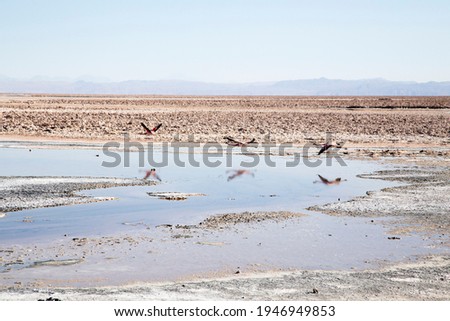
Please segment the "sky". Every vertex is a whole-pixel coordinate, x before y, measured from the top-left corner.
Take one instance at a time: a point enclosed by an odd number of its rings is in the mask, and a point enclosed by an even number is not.
[[[40,76],[65,79],[84,79],[101,81],[148,80],[178,79],[182,80],[235,83],[317,78],[350,79],[384,78],[389,80],[428,81],[450,81],[450,0],[270,0],[53,0],[0,0],[0,76],[24,79]]]

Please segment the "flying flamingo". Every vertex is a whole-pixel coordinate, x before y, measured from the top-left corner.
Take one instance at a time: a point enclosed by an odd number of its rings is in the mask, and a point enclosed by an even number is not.
[[[163,125],[161,124],[156,125],[153,129],[149,129],[145,124],[141,122],[141,126],[146,130],[145,135],[152,135]]]
[[[230,146],[237,147],[245,147],[250,144],[252,144],[256,142],[255,138],[254,138],[250,141],[245,143],[241,142],[238,141],[228,136],[227,136],[223,138],[227,140],[226,144]]]
[[[330,144],[326,143],[323,145],[322,146],[319,152],[318,153],[319,156],[321,154],[330,148],[333,147],[337,147],[337,146]]]

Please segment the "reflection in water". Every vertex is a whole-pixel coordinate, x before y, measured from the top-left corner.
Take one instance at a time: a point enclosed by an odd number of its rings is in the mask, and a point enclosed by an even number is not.
[[[317,183],[320,182],[326,185],[339,185],[342,181],[346,181],[345,179],[343,180],[339,177],[331,181],[318,174],[320,181],[316,181],[313,183]]]
[[[144,180],[150,178],[154,179],[160,182],[161,182],[161,178],[157,175],[156,170],[157,169],[153,168],[149,170],[144,170],[145,174],[145,176],[143,178]]]
[[[344,201],[366,192],[394,185],[392,182],[362,179],[355,175],[384,169],[376,163],[346,160],[347,166],[323,164],[313,168],[300,164],[295,167],[286,167],[290,157],[271,157],[276,166],[261,163],[250,169],[231,170],[236,163],[248,160],[245,155],[232,155],[233,164],[226,161],[229,155],[216,156],[221,162],[216,166],[205,166],[203,161],[198,167],[189,165],[188,158],[194,156],[181,150],[176,159],[185,162],[185,166],[175,165],[175,157],[168,157],[169,165],[150,171],[149,178],[157,173],[165,180],[154,186],[120,187],[86,191],[82,195],[114,197],[118,200],[87,204],[30,210],[10,213],[0,220],[0,244],[7,246],[45,244],[44,253],[59,255],[59,248],[49,251],[55,242],[70,242],[78,238],[85,239],[93,244],[104,243],[105,237],[122,242],[123,246],[100,247],[85,264],[91,277],[104,277],[106,270],[110,270],[117,282],[125,280],[163,279],[208,271],[218,271],[226,267],[253,265],[256,269],[290,268],[323,269],[367,267],[366,263],[381,260],[399,260],[407,256],[432,252],[419,235],[409,235],[394,243],[386,237],[386,228],[365,218],[337,217],[306,211],[307,207],[322,203]],[[26,149],[0,149],[0,176],[37,176],[86,176],[140,178],[139,153],[130,153],[130,166],[105,167],[101,166],[106,157],[97,150],[55,150],[35,149],[31,154]],[[214,214],[241,213],[247,211],[283,211],[308,214],[295,219],[233,225],[232,228],[215,231],[177,228],[178,224],[184,226],[195,225]],[[129,245],[125,241],[130,236],[152,241]],[[236,177],[254,174],[255,169],[259,172],[251,179],[240,179],[238,184],[228,182]],[[346,184],[337,184],[340,180],[329,181],[325,177],[345,177]],[[81,264],[72,271],[74,279],[82,268]],[[152,157],[163,157],[163,151],[155,151]],[[313,184],[318,174],[323,184]],[[25,217],[31,222],[24,224]]]
[[[251,211],[282,211],[303,212],[305,208],[316,204],[350,199],[356,195],[364,195],[367,190],[372,190],[394,185],[389,182],[356,178],[356,174],[381,169],[381,166],[372,163],[357,161],[346,161],[348,166],[341,166],[337,163],[327,167],[325,163],[315,168],[308,167],[301,163],[295,167],[287,167],[286,163],[292,160],[292,157],[272,157],[275,166],[261,162],[255,167],[233,171],[232,167],[253,158],[242,155],[232,155],[232,162],[227,161],[230,155],[213,155],[219,162],[216,167],[207,166],[201,160],[198,167],[190,165],[189,159],[195,157],[200,160],[203,155],[191,155],[181,148],[179,154],[166,156],[169,161],[167,166],[157,167],[155,171],[150,170],[149,179],[158,173],[158,177],[163,177],[164,181],[154,186],[121,187],[86,191],[81,194],[97,197],[113,197],[118,199],[113,201],[53,208],[45,208],[12,213],[1,220],[0,231],[0,241],[73,233],[89,234],[99,235],[103,233],[117,232],[123,229],[123,222],[142,222],[148,225],[171,224],[196,224],[212,214]],[[140,178],[139,172],[146,169],[139,167],[141,153],[129,153],[129,166],[103,167],[102,163],[107,157],[96,150],[76,150],[36,149],[31,153],[24,149],[1,149],[0,168],[0,176],[34,176],[38,174],[44,176],[82,176]],[[200,193],[207,196],[198,198],[190,198],[183,202],[172,202],[148,197],[148,192]],[[330,189],[326,186],[312,183],[318,172],[325,176],[337,175],[347,178],[347,182]],[[259,173],[252,179],[240,179],[238,184],[229,184],[228,181],[242,175],[251,175],[256,169]],[[164,151],[152,151],[152,157],[156,159],[164,157]],[[33,217],[33,224],[20,224],[24,216]],[[185,166],[177,166],[178,160]],[[121,159],[125,158],[124,153],[120,153]],[[277,195],[277,197],[265,197],[270,195]],[[229,176],[223,174],[231,171]]]
[[[254,172],[253,171],[240,169],[241,170],[231,170],[227,171],[228,175],[227,181],[230,181],[234,179],[243,175],[249,175],[253,177],[255,176]]]

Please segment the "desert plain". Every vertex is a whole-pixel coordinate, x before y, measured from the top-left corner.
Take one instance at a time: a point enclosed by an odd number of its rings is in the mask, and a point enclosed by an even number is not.
[[[0,300],[34,300],[52,296],[64,300],[184,300],[434,300],[450,300],[450,288],[450,97],[319,97],[225,96],[221,97],[173,96],[26,95],[2,94],[0,98],[0,144],[4,147],[20,144],[21,148],[96,148],[100,151],[102,143],[124,140],[124,135],[135,141],[161,143],[166,142],[225,143],[224,137],[229,136],[244,142],[255,139],[257,143],[287,144],[295,149],[310,144],[311,157],[317,157],[317,150],[327,141],[339,146],[334,152],[344,159],[376,162],[387,166],[386,170],[369,173],[355,173],[359,178],[390,181],[392,186],[378,190],[365,190],[350,200],[325,203],[319,201],[309,208],[300,208],[294,213],[283,211],[238,212],[224,208],[220,216],[215,213],[197,224],[160,226],[152,238],[140,235],[112,236],[107,235],[97,238],[67,238],[44,248],[31,244],[0,246]],[[122,282],[103,280],[77,281],[78,269],[91,260],[101,265],[102,254],[109,258],[113,247],[122,261],[130,255],[140,256],[140,264],[146,265],[144,253],[152,254],[145,247],[150,243],[167,242],[176,249],[180,242],[189,242],[193,235],[200,238],[196,244],[227,247],[225,243],[200,240],[207,234],[209,240],[224,232],[239,235],[250,228],[264,232],[267,224],[295,225],[308,210],[339,218],[359,218],[369,223],[379,222],[389,230],[389,243],[394,247],[409,234],[431,241],[420,255],[392,261],[386,260],[368,268],[348,269],[292,269],[226,268],[176,279],[140,282],[121,276]],[[44,182],[36,183],[40,175],[37,171],[35,177],[19,181],[20,177],[0,177],[0,231],[4,216],[11,217],[24,210],[49,206],[66,206],[93,201],[76,195],[81,190],[113,186],[145,185],[142,180],[118,181],[59,182],[53,177]],[[162,127],[151,138],[144,136],[141,121],[150,126],[162,123]],[[35,262],[26,268],[19,268],[27,261]]]

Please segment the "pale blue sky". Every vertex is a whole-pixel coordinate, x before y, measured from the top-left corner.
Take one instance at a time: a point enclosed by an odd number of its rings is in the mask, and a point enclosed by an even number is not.
[[[353,0],[190,0],[75,0],[0,0],[0,75],[26,79],[37,75],[76,78],[85,74],[114,81],[137,79],[155,80],[164,79],[177,79],[222,82],[245,82],[316,78],[321,77],[347,79],[356,79],[382,77],[391,80],[450,81],[450,0]]]

